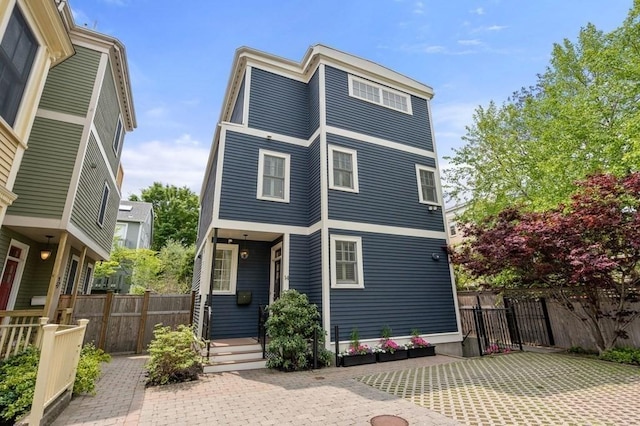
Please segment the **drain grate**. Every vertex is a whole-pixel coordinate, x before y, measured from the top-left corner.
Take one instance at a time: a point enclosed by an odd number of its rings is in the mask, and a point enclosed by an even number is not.
[[[392,415],[379,415],[371,418],[370,422],[372,426],[407,426],[409,425],[408,421],[398,416]]]

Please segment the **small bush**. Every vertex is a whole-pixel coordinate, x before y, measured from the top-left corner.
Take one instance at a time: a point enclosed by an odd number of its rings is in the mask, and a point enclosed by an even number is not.
[[[33,400],[39,359],[39,350],[34,347],[28,347],[25,351],[17,355],[11,357],[0,363],[0,416],[3,420],[11,422],[29,411]]]
[[[152,386],[196,380],[203,369],[200,351],[203,347],[203,343],[193,333],[190,327],[180,324],[174,332],[170,327],[156,325],[154,332],[154,339],[149,345],[150,360],[147,364],[147,385]]]
[[[111,356],[100,349],[96,348],[92,342],[83,346],[81,352],[77,370],[76,378],[74,383],[73,394],[76,395],[86,394],[95,395],[95,389],[96,383],[100,376],[101,372],[101,363],[111,361]]]
[[[567,353],[571,354],[580,355],[596,355],[599,354],[595,351],[590,350],[583,348],[580,346],[571,346],[568,350],[567,348]]]
[[[600,355],[600,359],[608,361],[626,364],[636,365],[640,365],[640,348],[624,347],[614,348],[605,351]]]
[[[317,330],[318,344],[318,367],[330,366],[331,354],[324,346],[325,338],[325,331],[320,327],[319,322],[320,315],[316,305],[310,304],[306,295],[300,293],[295,290],[289,290],[282,293],[281,297],[269,306],[269,317],[266,323],[267,333],[270,339],[267,349],[271,355],[267,362],[267,367],[279,369],[285,371],[297,371],[312,368],[313,358],[313,332]]]

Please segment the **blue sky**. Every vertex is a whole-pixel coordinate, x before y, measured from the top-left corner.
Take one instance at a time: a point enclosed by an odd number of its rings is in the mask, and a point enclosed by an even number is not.
[[[567,38],[575,40],[581,27],[592,21],[600,30],[609,31],[620,26],[632,4],[632,0],[539,0],[532,1],[496,0],[473,1],[467,0],[371,0],[367,1],[331,0],[212,1],[208,0],[70,0],[77,25],[84,25],[120,39],[126,46],[138,127],[126,136],[122,159],[125,172],[123,199],[156,181],[187,187],[199,194],[210,146],[236,49],[241,46],[249,46],[299,62],[310,45],[321,43],[376,62],[433,87],[436,94],[432,104],[436,143],[441,166],[447,164],[441,159],[463,143],[461,139],[476,107],[492,100],[503,102],[515,89],[535,83],[536,74],[545,71],[553,44]]]

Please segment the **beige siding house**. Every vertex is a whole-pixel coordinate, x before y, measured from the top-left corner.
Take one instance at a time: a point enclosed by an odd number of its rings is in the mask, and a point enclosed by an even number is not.
[[[59,20],[73,53],[48,72],[46,79],[40,86],[40,91],[26,137],[28,147],[15,174],[12,187],[15,198],[7,209],[0,233],[0,262],[5,297],[0,299],[0,317],[14,311],[27,311],[34,316],[43,315],[55,320],[60,318],[56,303],[60,295],[89,292],[95,262],[109,257],[119,204],[122,175],[120,160],[125,133],[134,129],[136,125],[124,45],[116,39],[76,25],[65,2],[43,1],[52,11],[51,19]]]

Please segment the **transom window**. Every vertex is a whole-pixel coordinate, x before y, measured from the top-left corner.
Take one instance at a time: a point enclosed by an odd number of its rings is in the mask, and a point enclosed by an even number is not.
[[[20,11],[18,7],[14,7],[5,32],[0,45],[0,115],[10,126],[14,125],[17,113],[26,85],[38,46],[37,42]]]
[[[257,198],[270,201],[289,202],[290,155],[261,149],[259,153],[258,178]]]
[[[362,256],[362,242],[361,237],[335,235],[331,235],[330,241],[331,245],[332,280],[331,284],[333,288],[364,288],[364,280]]]
[[[351,75],[349,75],[349,95],[358,98],[399,111],[412,115],[411,99],[409,95],[386,87]]]
[[[330,145],[328,150],[330,162],[329,179],[329,188],[334,189],[352,192],[359,192],[357,165],[357,151],[351,149]]]
[[[218,243],[216,246],[216,252],[215,261],[213,267],[213,293],[234,294],[236,290],[237,271],[238,259],[238,245],[222,244]]]
[[[101,203],[98,215],[97,221],[98,225],[102,227],[104,223],[108,201],[110,190],[108,185],[105,181],[105,184],[101,200]]]
[[[426,166],[416,165],[416,170],[419,195],[419,199],[420,203],[431,204],[438,204],[438,200],[436,183],[435,170]]]

